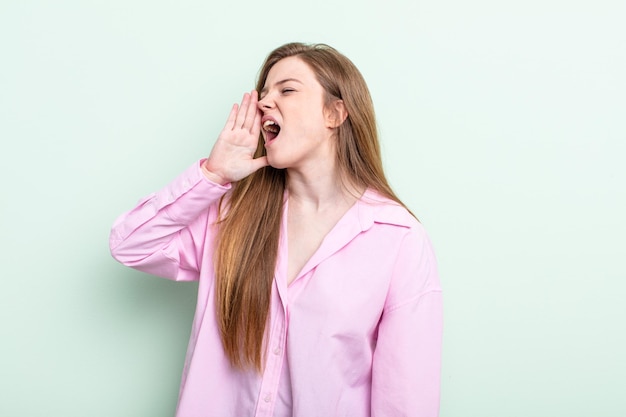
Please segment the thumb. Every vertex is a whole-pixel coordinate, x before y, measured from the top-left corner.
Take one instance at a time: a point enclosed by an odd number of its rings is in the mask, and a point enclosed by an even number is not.
[[[263,156],[252,160],[251,162],[253,170],[255,171],[259,169],[269,165],[268,161],[266,156]]]

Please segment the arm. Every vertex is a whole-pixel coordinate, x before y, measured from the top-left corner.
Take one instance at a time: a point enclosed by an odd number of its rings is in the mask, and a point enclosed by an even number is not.
[[[388,416],[407,417],[437,417],[439,412],[442,332],[442,299],[435,258],[427,238],[420,226],[411,231],[405,238],[397,261],[385,308],[379,325],[378,338],[373,360],[372,393],[372,417]]]
[[[113,257],[123,264],[151,274],[171,279],[186,281],[197,279],[207,228],[217,217],[217,203],[230,186],[221,186],[211,182],[206,178],[198,162],[188,169],[163,189],[141,200],[135,208],[123,214],[115,221],[110,234],[110,247]]]
[[[193,280],[198,278],[200,262],[205,253],[204,246],[208,229],[217,219],[217,202],[230,187],[230,183],[238,181],[267,164],[266,157],[253,158],[259,140],[261,116],[257,106],[257,93],[245,94],[240,106],[236,104],[232,108],[225,126],[218,138],[207,160],[190,168],[162,190],[140,201],[137,207],[121,216],[115,221],[110,236],[110,247],[113,257],[125,265],[156,275],[177,280]]]

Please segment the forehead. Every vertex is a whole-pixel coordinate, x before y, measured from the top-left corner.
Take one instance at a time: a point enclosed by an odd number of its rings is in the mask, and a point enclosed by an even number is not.
[[[309,66],[304,61],[299,58],[294,56],[295,57],[288,57],[281,60],[272,66],[267,76],[264,87],[266,89],[279,82],[288,79],[295,79],[306,84],[317,81],[315,75]]]

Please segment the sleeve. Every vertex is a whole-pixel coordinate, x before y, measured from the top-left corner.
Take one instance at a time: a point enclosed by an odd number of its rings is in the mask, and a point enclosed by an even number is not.
[[[372,417],[390,416],[403,417],[435,417],[439,415],[443,313],[441,287],[439,281],[436,260],[430,243],[420,224],[406,235],[398,255],[386,303],[379,326],[377,343],[374,354],[372,377]]]
[[[210,182],[202,173],[200,161],[189,168],[163,189],[140,200],[136,207],[117,218],[110,232],[109,243],[112,256],[121,263],[147,273],[178,281],[198,280],[200,260],[202,256],[208,228],[217,218],[217,202],[230,188],[230,184],[223,186]]]

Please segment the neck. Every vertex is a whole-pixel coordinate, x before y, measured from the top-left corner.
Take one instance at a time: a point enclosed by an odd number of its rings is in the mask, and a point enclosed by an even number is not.
[[[361,195],[363,191],[353,185],[341,180],[341,175],[333,157],[313,166],[298,169],[292,168],[287,169],[286,186],[290,202],[307,207],[316,211],[323,211],[329,208],[347,203],[352,203]]]

